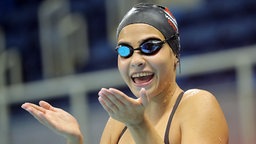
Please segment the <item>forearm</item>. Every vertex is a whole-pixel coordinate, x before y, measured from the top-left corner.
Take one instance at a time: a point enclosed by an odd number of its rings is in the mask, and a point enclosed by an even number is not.
[[[137,125],[128,126],[128,128],[131,133],[134,140],[136,144],[164,144],[164,141],[157,132],[154,127],[149,121],[145,120],[145,121]]]

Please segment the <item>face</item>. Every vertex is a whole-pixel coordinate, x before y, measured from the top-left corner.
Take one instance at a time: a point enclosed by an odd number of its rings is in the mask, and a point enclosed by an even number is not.
[[[173,88],[176,83],[175,76],[176,78],[176,69],[177,59],[169,45],[166,43],[164,43],[161,49],[156,53],[152,55],[146,55],[142,53],[138,50],[134,51],[130,57],[126,58],[118,56],[118,68],[122,77],[128,86],[135,96],[139,97],[139,92],[141,88],[146,88],[147,93],[150,97],[154,97],[158,95],[165,95]],[[128,45],[134,49],[139,47],[140,45],[149,41],[161,41],[165,40],[164,36],[158,30],[151,26],[146,24],[132,24],[123,28],[120,33],[118,39],[118,45]]]

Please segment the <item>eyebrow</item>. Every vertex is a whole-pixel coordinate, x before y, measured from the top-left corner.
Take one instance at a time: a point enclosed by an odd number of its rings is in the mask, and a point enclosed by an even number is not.
[[[149,37],[144,39],[143,39],[139,41],[139,45],[140,45],[148,41],[155,40],[163,41],[159,38],[157,37]],[[124,45],[132,47],[131,44],[132,43],[126,42],[120,42],[116,45],[119,46],[120,45]]]

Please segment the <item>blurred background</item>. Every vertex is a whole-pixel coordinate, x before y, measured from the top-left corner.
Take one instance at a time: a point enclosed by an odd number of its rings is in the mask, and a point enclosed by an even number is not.
[[[121,89],[128,94],[132,95],[123,82],[117,70],[116,63],[117,56],[114,51],[115,43],[115,30],[123,15],[135,4],[141,2],[154,2],[169,7],[178,21],[181,38],[182,51],[181,56],[181,73],[178,73],[178,83],[185,90],[191,88],[199,88],[211,91],[217,98],[226,116],[230,131],[230,144],[254,144],[256,140],[256,113],[255,109],[256,73],[256,0],[172,0],[168,1],[154,0],[136,0],[130,1],[122,0],[0,0],[0,144],[50,144],[65,143],[65,139],[41,125],[30,115],[19,107],[26,101],[37,103],[41,100],[45,100],[72,113],[78,120],[84,133],[87,144],[94,144],[99,143],[101,133],[108,118],[107,114],[99,104],[97,100],[97,92],[103,87],[113,87]]]

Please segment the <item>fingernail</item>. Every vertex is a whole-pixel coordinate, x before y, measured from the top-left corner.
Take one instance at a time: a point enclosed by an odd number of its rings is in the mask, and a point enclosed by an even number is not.
[[[21,105],[21,108],[25,109],[25,103]]]

